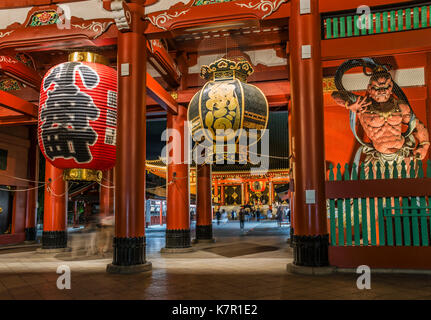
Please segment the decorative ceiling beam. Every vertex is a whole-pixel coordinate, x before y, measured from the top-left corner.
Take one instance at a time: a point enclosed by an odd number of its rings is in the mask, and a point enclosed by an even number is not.
[[[207,31],[216,29],[221,30],[232,28],[238,28],[248,26],[259,26],[261,20],[280,19],[285,19],[290,16],[290,3],[286,0],[239,0],[235,1],[196,6],[193,1],[182,7],[177,4],[170,9],[151,13],[146,16],[146,20],[150,22],[147,26],[145,33],[150,38],[157,38],[169,36],[174,36],[178,33]]]
[[[146,88],[147,86],[147,94],[157,103],[165,110],[174,114],[178,114],[178,103],[173,98],[170,93],[167,92],[151,75],[147,73]]]
[[[33,118],[37,119],[38,115],[38,108],[37,106],[22,99],[18,97],[4,91],[0,91],[0,106],[27,116],[33,117]]]
[[[422,52],[431,51],[431,43],[429,40],[431,37],[431,29],[420,29],[403,32],[388,33],[347,38],[333,39],[323,40],[321,44],[322,48],[322,60],[326,61],[331,60],[341,60],[364,57],[374,57],[417,52]],[[394,46],[395,42],[398,45]]]
[[[179,85],[180,73],[178,67],[172,58],[169,54],[167,50],[160,40],[147,40],[148,61],[159,73],[168,84],[173,87],[178,87]]]

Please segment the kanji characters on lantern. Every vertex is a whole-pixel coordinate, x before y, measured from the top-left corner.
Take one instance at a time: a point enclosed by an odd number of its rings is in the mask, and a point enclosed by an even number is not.
[[[117,75],[115,70],[107,66],[98,63],[77,61],[71,61],[56,66],[50,69],[44,78],[41,86],[39,121],[39,143],[44,156],[55,166],[62,169],[81,169],[104,170],[112,168],[115,163],[115,144],[117,112],[116,108],[117,96]]]

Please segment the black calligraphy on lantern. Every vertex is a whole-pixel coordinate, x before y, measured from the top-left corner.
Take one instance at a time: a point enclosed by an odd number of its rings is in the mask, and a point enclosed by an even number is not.
[[[89,147],[96,143],[98,136],[90,125],[89,121],[98,119],[100,111],[95,104],[91,96],[86,93],[81,91],[77,83],[77,74],[79,74],[83,85],[88,89],[93,89],[99,84],[99,75],[90,67],[78,62],[68,62],[60,65],[54,68],[50,74],[46,77],[43,83],[43,88],[46,92],[54,84],[54,88],[47,92],[47,97],[46,102],[41,111],[40,116],[43,123],[41,127],[42,139],[46,155],[52,160],[56,158],[63,158],[67,159],[74,158],[77,163],[89,163],[93,158]]]

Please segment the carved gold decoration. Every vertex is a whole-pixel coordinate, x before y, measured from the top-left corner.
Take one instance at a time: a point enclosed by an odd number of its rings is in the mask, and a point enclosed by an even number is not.
[[[285,3],[289,1],[287,0],[276,0],[272,1],[268,0],[260,0],[260,2],[254,3],[252,1],[247,4],[241,3],[236,3],[238,6],[256,10],[260,10],[264,12],[268,12],[260,19],[263,19],[267,17],[273,13],[274,12],[278,10],[282,3]]]
[[[335,81],[333,77],[329,77],[327,78],[323,78],[323,92],[332,92],[337,90],[336,86],[335,85]]]
[[[83,169],[65,169],[63,172],[63,179],[66,181],[72,180],[87,181],[96,181],[100,183],[102,180],[103,175],[101,170]]]

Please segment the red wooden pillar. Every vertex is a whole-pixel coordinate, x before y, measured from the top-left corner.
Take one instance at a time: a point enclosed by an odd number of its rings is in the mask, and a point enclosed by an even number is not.
[[[292,0],[289,33],[291,82],[292,88],[292,120],[293,124],[292,139],[295,208],[294,214],[294,233],[292,243],[294,251],[294,265],[305,266],[328,266],[328,242],[326,211],[325,186],[324,128],[323,96],[321,54],[321,22],[318,5],[319,0],[310,0],[309,11],[305,7],[299,8],[308,1]]]
[[[107,266],[107,272],[114,273],[133,273],[151,270],[151,263],[146,261],[145,234],[145,189],[146,133],[146,40],[143,34],[143,24],[142,17],[144,9],[140,0],[136,0],[127,4],[131,13],[131,31],[118,32],[117,44],[118,48],[117,68],[118,72],[118,93],[117,102],[118,106],[117,123],[117,146],[115,176],[115,232],[113,244],[113,262]]]
[[[222,184],[221,186],[220,199],[221,197],[220,201],[220,205],[223,206],[225,205],[225,198],[224,189],[224,185]]]
[[[196,203],[196,237],[195,242],[214,242],[212,228],[212,185],[211,164],[203,164],[201,165],[197,165],[196,170],[196,194],[197,198]]]
[[[67,230],[66,232],[67,222],[66,218],[67,212],[67,206],[66,184],[62,176],[63,170],[53,166],[50,162],[46,161],[45,168],[45,177],[44,214],[43,224],[42,245],[42,249],[54,249],[67,247]]]
[[[114,214],[114,181],[113,183],[114,174],[113,169],[111,169],[103,172],[103,178],[102,183],[100,187],[100,216],[103,217],[110,216]]]
[[[184,138],[184,127],[187,120],[187,109],[183,106],[178,106],[178,114],[174,115],[168,112],[167,117],[167,127],[169,131],[170,140],[167,142],[171,147],[168,154],[167,191],[167,217],[166,240],[166,246],[164,252],[175,252],[175,249],[191,248],[190,230],[189,181],[189,165],[184,163],[186,159],[185,148],[183,144]]]
[[[36,207],[38,191],[38,185],[35,181],[39,179],[37,174],[39,161],[38,153],[39,153],[37,137],[37,126],[30,127],[30,142],[31,144],[29,149],[28,164],[28,171],[27,176],[30,181],[28,186],[30,190],[26,191],[26,195],[25,222],[25,241],[36,241]]]

